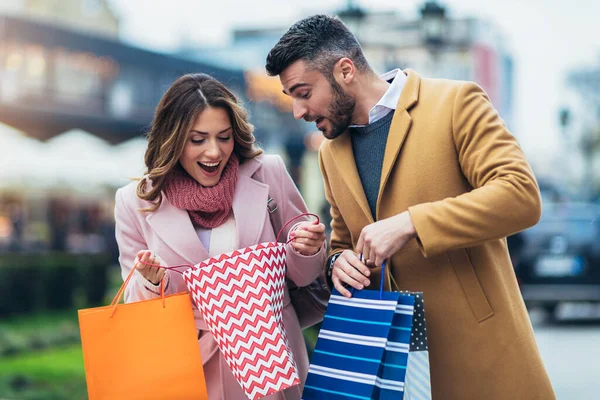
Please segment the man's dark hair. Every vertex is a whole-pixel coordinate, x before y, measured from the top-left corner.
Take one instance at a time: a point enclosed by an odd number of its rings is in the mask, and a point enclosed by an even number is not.
[[[267,57],[266,66],[267,73],[271,76],[276,76],[297,60],[304,60],[309,68],[321,72],[328,80],[332,79],[333,67],[337,61],[344,57],[351,59],[359,70],[364,72],[371,69],[356,38],[339,18],[325,15],[315,15],[296,22],[280,39],[276,45],[272,48]]]

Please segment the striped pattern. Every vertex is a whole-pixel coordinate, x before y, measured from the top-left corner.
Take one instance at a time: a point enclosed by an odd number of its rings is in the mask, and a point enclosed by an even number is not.
[[[428,351],[409,352],[407,372],[405,382],[405,395],[404,400],[431,400],[430,374],[429,363],[429,356]]]
[[[383,292],[381,301],[379,291],[364,290],[355,292],[352,298],[348,299],[333,290],[316,345],[303,394],[303,399],[370,399],[387,398],[402,399],[409,349],[409,343],[413,314],[413,298],[396,292]]]
[[[184,272],[183,277],[190,292],[230,369],[249,399],[254,400],[274,393],[300,383],[297,368],[283,324],[283,300],[285,284],[285,247],[275,242],[261,244],[214,257]]]
[[[375,398],[380,399],[402,399],[404,394],[405,388],[404,384],[406,376],[413,316],[414,297],[406,295],[399,295],[398,302],[395,311],[386,347],[380,367],[379,371],[379,375],[382,379],[403,384],[401,392],[388,387],[375,388]]]
[[[429,361],[427,348],[423,298],[422,293],[402,292],[355,291],[352,298],[348,299],[333,290],[314,351],[303,395],[304,400],[317,399],[337,400],[335,399],[431,400],[431,392],[429,376]]]

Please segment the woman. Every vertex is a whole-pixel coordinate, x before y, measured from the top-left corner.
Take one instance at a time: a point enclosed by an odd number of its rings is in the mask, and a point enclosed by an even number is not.
[[[274,241],[279,227],[272,227],[270,212],[277,205],[278,220],[287,221],[307,210],[280,157],[263,155],[256,145],[252,127],[247,120],[247,113],[239,104],[235,96],[221,83],[204,73],[182,76],[169,89],[159,103],[148,139],[148,148],[145,155],[147,174],[138,182],[133,182],[117,191],[115,208],[116,232],[123,277],[127,276],[132,267],[137,269],[125,295],[126,302],[157,298],[162,280],[166,294],[187,291],[181,275],[146,264],[169,266],[183,264],[196,264],[214,255],[263,242]],[[324,225],[305,220],[286,233],[294,240],[286,246],[288,277],[299,286],[306,286],[320,274],[326,258]],[[246,399],[242,389],[234,378],[199,312],[194,310],[209,399],[229,400]],[[286,289],[283,318],[302,381],[307,377],[308,357],[298,320]],[[294,387],[268,397],[268,399],[299,399],[302,388]],[[156,353],[159,366],[161,346],[157,344]]]

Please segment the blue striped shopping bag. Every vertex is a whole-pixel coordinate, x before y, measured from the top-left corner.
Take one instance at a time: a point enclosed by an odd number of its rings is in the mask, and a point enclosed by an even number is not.
[[[334,289],[332,293],[313,354],[303,394],[303,400],[369,399],[431,399],[429,379],[429,371],[423,303],[422,293],[402,292],[383,292],[385,269],[384,263],[379,291],[368,290],[354,291],[352,298],[348,299]],[[415,358],[410,352],[419,352],[419,357]]]

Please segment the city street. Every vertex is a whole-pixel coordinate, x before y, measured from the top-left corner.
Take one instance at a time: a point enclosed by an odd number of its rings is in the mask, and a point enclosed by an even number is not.
[[[533,309],[530,314],[533,324],[538,345],[558,399],[563,400],[595,400],[600,398],[600,345],[600,307],[567,305],[558,310],[558,322],[545,322],[543,312]]]

